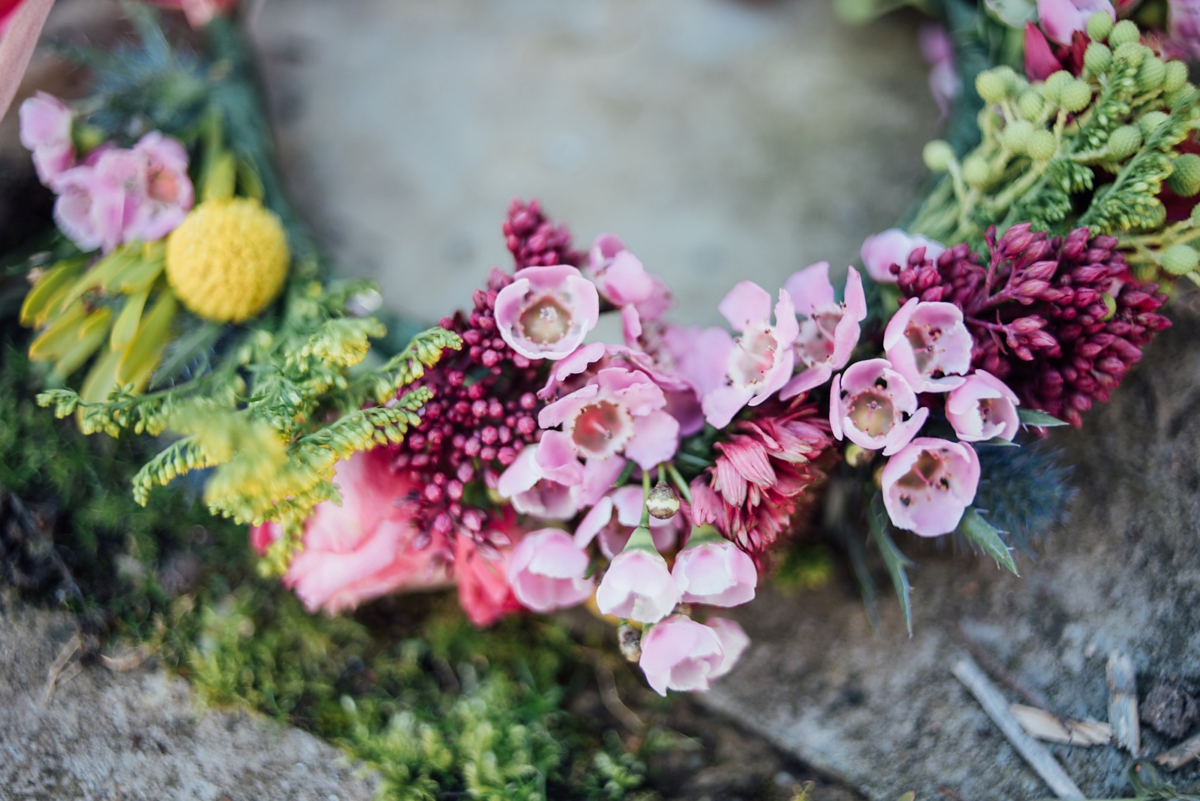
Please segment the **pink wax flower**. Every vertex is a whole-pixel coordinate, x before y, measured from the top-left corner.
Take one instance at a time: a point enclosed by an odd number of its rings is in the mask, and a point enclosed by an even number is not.
[[[603,368],[583,387],[546,406],[539,414],[538,423],[544,430],[562,425],[562,432],[546,432],[538,446],[541,465],[570,470],[569,464],[576,456],[588,459],[606,459],[622,453],[647,470],[672,457],[678,448],[680,424],[665,410],[666,398],[662,389],[645,372],[617,367]],[[564,473],[565,483],[570,483],[570,474]]]
[[[754,599],[757,582],[757,571],[751,558],[733,543],[722,537],[712,526],[705,526],[694,531],[687,546],[677,556],[671,573],[681,594],[681,601],[685,603],[698,603],[724,607],[738,606]]]
[[[919,408],[916,394],[902,375],[885,359],[870,359],[853,364],[833,380],[830,399],[830,422],[833,434],[839,440],[845,438],[869,450],[883,449],[885,456],[895,453],[912,440],[930,414],[928,408]]]
[[[780,392],[780,400],[786,400],[828,382],[834,371],[841,369],[849,360],[860,335],[860,323],[867,317],[867,306],[860,276],[853,267],[849,268],[843,302],[838,303],[830,280],[828,262],[819,262],[793,274],[784,284],[784,289],[792,300],[797,313],[804,318],[799,324],[799,333],[795,343],[795,359],[806,368],[787,383]]]
[[[143,136],[132,150],[144,160],[142,181],[137,188],[137,207],[135,217],[124,236],[125,240],[156,241],[167,235],[181,223],[194,204],[194,189],[188,174],[188,154],[180,142],[155,131]]]
[[[657,320],[671,308],[673,301],[670,291],[662,280],[646,271],[641,261],[628,251],[619,238],[612,234],[602,234],[595,241],[589,252],[588,274],[595,282],[602,297],[621,310],[624,337],[627,345],[635,347],[643,331],[643,324]]]
[[[508,581],[517,599],[527,608],[542,613],[577,605],[590,597],[594,586],[593,579],[584,577],[589,565],[588,553],[576,546],[571,536],[560,529],[543,529],[529,533],[514,549],[508,568]]]
[[[511,549],[498,552],[489,548],[486,552],[471,539],[467,532],[459,532],[455,538],[454,557],[454,576],[458,586],[459,602],[473,624],[479,627],[488,626],[506,614],[520,610],[521,606],[507,580],[508,566],[512,553]]]
[[[601,613],[645,623],[655,623],[668,615],[679,601],[679,591],[664,559],[655,549],[648,529],[639,527],[634,533],[625,549],[613,559],[597,590],[596,603]]]
[[[1039,23],[1042,29],[1049,38],[1060,45],[1071,45],[1074,33],[1086,31],[1087,20],[1097,11],[1106,11],[1115,21],[1116,15],[1114,7],[1108,0],[1038,0],[1037,5]]]
[[[962,310],[953,304],[945,302],[926,302],[910,299],[892,318],[885,331],[884,348],[893,366],[917,392],[946,392],[963,384],[962,375],[970,369],[973,341],[964,321]]]
[[[980,477],[981,467],[977,456],[971,445],[934,438],[917,438],[889,459],[882,472],[881,478],[885,507],[893,524],[922,536],[937,536],[954,531],[967,507],[973,502]]]
[[[750,639],[741,626],[736,622],[726,618],[714,617],[707,620],[704,625],[714,630],[722,644],[723,656],[722,662],[715,672],[710,674],[710,678],[719,678],[732,670],[750,643]]]
[[[516,271],[511,283],[500,290],[495,303],[495,318],[502,340],[525,358],[559,360],[571,354],[582,342],[588,331],[595,327],[599,314],[599,297],[595,286],[573,266],[561,265],[529,267]]]
[[[550,479],[537,459],[539,451],[537,447],[526,447],[518,454],[513,463],[499,478],[496,489],[500,496],[510,500],[514,509],[519,513],[552,520],[566,520],[572,518],[582,508],[594,505],[611,487],[624,468],[625,460],[618,457],[600,460],[591,460],[583,466],[578,483],[564,484]]]
[[[775,324],[771,323],[771,295],[751,281],[741,281],[725,296],[717,308],[739,335],[736,340],[723,332],[721,344],[700,355],[712,365],[724,366],[724,373],[717,387],[702,396],[702,406],[707,422],[717,428],[724,428],[743,407],[759,405],[780,390],[791,377],[795,356],[792,344],[800,332],[792,300],[786,290],[781,289],[775,308]]]
[[[949,393],[946,403],[946,415],[960,440],[968,442],[983,441],[999,438],[1011,441],[1019,430],[1018,397],[1008,386],[990,373],[978,370],[967,378],[963,384]]]
[[[644,503],[643,490],[639,485],[631,484],[613,490],[594,504],[578,525],[575,532],[576,546],[585,548],[596,538],[602,554],[610,560],[623,551],[635,529],[640,525]],[[669,550],[675,546],[684,516],[678,514],[667,520],[660,520],[650,516],[648,523],[655,549],[660,552]]]
[[[54,189],[59,195],[54,208],[54,218],[59,228],[82,250],[88,251],[98,249],[109,252],[124,240],[125,234],[137,216],[137,193],[142,174],[141,160],[128,149],[102,148],[92,153],[84,163],[63,172],[55,180]]]
[[[393,475],[387,466],[388,455],[380,449],[356,454],[349,460],[339,463],[334,479],[343,496],[341,505],[328,501],[319,504],[306,523],[302,551],[294,557],[283,582],[293,589],[311,613],[321,608],[331,615],[357,607],[360,603],[398,590],[442,586],[448,583],[445,567],[436,558],[441,549],[432,545],[419,550],[412,547],[417,531],[408,504],[395,504],[417,488],[402,475]],[[270,524],[254,529],[251,542],[261,551],[278,535],[277,526]]]
[[[698,623],[684,615],[676,615],[656,625],[642,636],[640,664],[650,686],[661,695],[666,696],[668,690],[691,692],[708,690],[726,663],[725,651],[716,629]]]
[[[910,235],[896,227],[868,237],[861,247],[860,255],[869,276],[878,283],[897,283],[897,275],[890,270],[893,264],[903,268],[907,265],[910,254],[918,248],[925,247],[925,259],[935,260],[945,249],[944,245],[920,235]]]
[[[32,152],[32,156],[39,180],[45,185],[52,187],[58,177],[75,164],[75,150],[71,135],[73,114],[70,109],[60,99],[44,92],[40,92],[24,101],[19,108],[20,134],[21,144]]]

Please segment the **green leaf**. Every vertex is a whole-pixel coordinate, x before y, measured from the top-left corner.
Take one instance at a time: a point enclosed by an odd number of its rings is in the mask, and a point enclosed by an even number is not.
[[[905,569],[914,565],[896,546],[889,534],[890,522],[884,507],[881,493],[876,492],[870,503],[868,511],[868,522],[871,535],[883,558],[896,592],[910,637],[913,631],[910,597],[910,588]]]
[[[614,483],[612,487],[620,487],[627,483],[631,477],[636,464],[633,460],[628,460],[617,479]]]
[[[1029,409],[1019,408],[1018,413],[1019,419],[1022,424],[1040,427],[1054,427],[1068,425],[1065,421],[1061,420],[1043,412]]]
[[[1001,532],[983,519],[973,507],[966,510],[957,530],[972,543],[980,548],[999,564],[1015,574],[1018,572],[1010,550],[1001,536]]]

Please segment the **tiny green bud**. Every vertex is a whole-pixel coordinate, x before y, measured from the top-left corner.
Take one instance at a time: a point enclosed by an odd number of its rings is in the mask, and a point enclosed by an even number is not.
[[[651,491],[647,498],[646,504],[650,515],[659,520],[669,520],[679,511],[680,501],[675,491],[664,482],[660,480]]]
[[[1166,75],[1166,67],[1163,61],[1154,56],[1150,56],[1143,61],[1136,77],[1139,90],[1143,92],[1154,91],[1162,86]]]
[[[1168,273],[1175,276],[1181,276],[1193,271],[1200,265],[1200,255],[1193,248],[1186,244],[1176,244],[1163,251],[1161,261],[1162,268]]]
[[[1150,208],[1147,219],[1148,225],[1142,226],[1147,229],[1154,229],[1162,227],[1166,221],[1167,212],[1163,203],[1157,199],[1152,199]]]
[[[1152,111],[1145,114],[1138,120],[1138,124],[1142,133],[1143,137],[1147,138],[1163,124],[1168,119],[1168,115],[1160,111]]]
[[[999,74],[998,70],[985,70],[978,74],[975,82],[976,90],[985,103],[999,103],[1007,97],[1009,88],[1008,83],[1003,76]]]
[[[1074,80],[1072,74],[1064,70],[1060,70],[1047,77],[1044,86],[1044,95],[1047,101],[1056,104],[1059,102],[1060,94],[1062,88]]]
[[[1102,42],[1108,38],[1114,27],[1114,22],[1107,12],[1101,11],[1097,11],[1088,20],[1086,24],[1086,31],[1089,38],[1095,42]]]
[[[1038,161],[1047,161],[1053,157],[1057,150],[1057,142],[1053,134],[1046,130],[1037,130],[1032,133],[1026,147],[1026,151],[1030,157]]]
[[[996,111],[994,106],[986,104],[980,110],[977,116],[977,123],[981,132],[985,135],[990,135],[999,129],[1003,123],[1003,117]]]
[[[1129,20],[1124,20],[1115,24],[1112,29],[1107,38],[1109,45],[1115,48],[1128,43],[1137,43],[1140,38],[1140,32],[1136,24]]]
[[[1108,142],[1108,149],[1112,156],[1119,161],[1123,160],[1133,155],[1140,148],[1142,141],[1142,135],[1138,125],[1126,125],[1118,128],[1110,134]]]
[[[1044,101],[1041,95],[1036,91],[1032,89],[1028,89],[1020,95],[1018,102],[1018,110],[1022,117],[1032,120],[1037,118],[1041,112],[1044,106]]]
[[[1179,196],[1190,197],[1200,192],[1200,156],[1188,152],[1176,158],[1173,163],[1173,171],[1168,180],[1168,187]]]
[[[1034,132],[1032,123],[1026,120],[1014,120],[1005,127],[1001,139],[1003,146],[1016,153],[1024,153],[1030,138]]]
[[[1145,58],[1146,52],[1145,48],[1136,42],[1127,42],[1115,47],[1113,52],[1114,60],[1119,64],[1125,64],[1136,67],[1140,65]]]
[[[978,154],[971,154],[964,159],[962,166],[963,178],[968,185],[977,188],[984,188],[991,180],[991,169],[986,159]]]
[[[1181,61],[1174,60],[1165,63],[1165,73],[1163,85],[1163,91],[1166,93],[1173,93],[1180,89],[1186,84],[1188,76],[1188,69],[1186,64]]]
[[[1185,81],[1181,87],[1171,92],[1164,92],[1163,99],[1169,105],[1173,105],[1185,97],[1191,94],[1195,89],[1194,85],[1189,82]]]
[[[1093,75],[1098,75],[1108,70],[1112,63],[1112,51],[1105,45],[1095,40],[1085,51],[1084,64],[1087,71]],[[1104,18],[1108,16],[1103,13]]]
[[[1190,214],[1190,222],[1195,227],[1200,227],[1200,204],[1196,204],[1193,208]]]
[[[932,140],[926,144],[923,150],[923,159],[927,167],[933,172],[939,173],[948,171],[951,165],[957,160],[953,148],[946,142],[942,140]]]
[[[1059,91],[1061,107],[1072,113],[1080,112],[1088,106],[1092,98],[1092,88],[1086,81],[1077,79],[1064,85]]]
[[[1104,322],[1112,319],[1115,315],[1117,308],[1116,300],[1111,295],[1105,294],[1101,296],[1107,310],[1106,315],[1102,318]]]
[[[1023,79],[1008,65],[1000,65],[991,70],[1004,80],[1010,91],[1019,88]]]

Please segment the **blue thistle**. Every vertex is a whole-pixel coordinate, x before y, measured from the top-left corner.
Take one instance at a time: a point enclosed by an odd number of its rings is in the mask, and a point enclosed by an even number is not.
[[[1052,527],[1063,521],[1067,506],[1077,490],[1069,483],[1074,468],[1061,462],[1063,452],[1040,441],[1019,447],[995,446],[981,446],[976,448],[981,463],[981,478],[974,503],[990,524],[1006,533],[1011,545],[1027,553],[1032,553],[1031,542],[1046,538]]]

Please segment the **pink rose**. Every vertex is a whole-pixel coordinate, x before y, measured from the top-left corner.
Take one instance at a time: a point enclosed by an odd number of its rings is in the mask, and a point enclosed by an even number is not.
[[[590,597],[594,586],[593,579],[584,577],[590,563],[587,552],[577,547],[569,534],[558,529],[543,529],[527,534],[514,549],[508,568],[508,581],[517,599],[527,608],[542,613],[577,605]]]
[[[654,549],[648,529],[638,529],[631,538],[629,545],[612,561],[601,582],[595,598],[601,613],[645,623],[657,622],[670,613],[679,600],[679,592],[663,557]]]
[[[774,308],[775,324],[771,323],[771,295],[751,281],[741,281],[727,294],[718,307],[738,336],[736,340],[722,330],[719,343],[713,343],[699,356],[714,368],[722,368],[718,384],[703,395],[702,406],[707,422],[717,428],[724,428],[744,406],[760,404],[779,391],[791,377],[795,356],[792,345],[800,332],[791,297],[782,288]]]
[[[1086,22],[1096,11],[1106,11],[1115,21],[1116,15],[1114,7],[1108,0],[1038,0],[1037,5],[1039,23],[1042,29],[1050,39],[1061,45],[1068,46],[1072,44],[1074,32],[1086,32]]]
[[[491,625],[506,614],[520,610],[521,606],[507,580],[508,567],[512,550],[498,552],[490,548],[486,554],[466,532],[459,532],[454,543],[454,576],[458,586],[459,603],[473,624],[479,627]]]
[[[897,283],[897,277],[891,270],[892,265],[906,266],[911,253],[918,248],[924,247],[926,259],[935,259],[945,251],[945,247],[941,244],[920,235],[909,235],[900,229],[894,228],[868,237],[861,247],[860,255],[869,276],[878,283]]]
[[[867,317],[867,306],[860,276],[853,267],[849,268],[843,302],[838,303],[830,280],[828,262],[820,262],[795,273],[783,285],[793,302],[797,313],[804,318],[799,324],[799,333],[795,343],[796,360],[806,368],[785,385],[778,396],[785,400],[828,382],[833,373],[846,365],[859,338],[861,321]]]
[[[695,544],[691,541],[677,556],[671,573],[681,594],[681,601],[685,603],[698,603],[724,607],[738,606],[754,599],[757,582],[757,573],[752,559],[733,543],[723,538],[710,527],[705,527],[711,530],[711,535],[706,538],[693,531],[692,540],[702,540]]]
[[[870,359],[853,364],[833,380],[830,398],[830,422],[833,434],[839,440],[845,438],[869,450],[883,449],[885,455],[890,455],[906,445],[917,433],[929,415],[928,408],[919,408],[916,394],[902,375],[892,369],[892,365],[885,359]]]
[[[1019,401],[1015,393],[999,379],[986,371],[978,370],[967,377],[963,384],[949,393],[946,403],[946,415],[960,440],[968,442],[983,441],[998,438],[1012,441],[1020,427],[1017,408]]]
[[[33,160],[39,179],[44,185],[52,187],[58,177],[75,164],[75,151],[71,135],[73,114],[70,109],[60,99],[41,91],[24,101],[19,108],[20,136],[21,144],[33,153]]]
[[[973,502],[980,477],[980,465],[977,455],[970,445],[933,438],[917,438],[889,459],[882,472],[881,478],[885,507],[893,524],[922,536],[937,536],[955,531],[965,510]]]
[[[720,637],[715,629],[696,622],[684,615],[675,615],[654,626],[642,636],[640,665],[650,686],[661,695],[665,696],[668,690],[685,691],[705,691],[710,689],[713,680],[725,665],[725,654]]]
[[[898,310],[887,326],[884,337],[884,349],[895,370],[902,375],[916,392],[945,392],[960,386],[964,380],[961,376],[970,370],[973,340],[965,324],[962,311],[954,304],[943,302],[922,302],[913,297]]]
[[[582,342],[587,333],[597,324],[599,313],[599,297],[595,286],[574,267],[567,265],[527,267],[514,273],[512,283],[500,290],[495,303],[495,317],[501,337],[516,351],[527,358],[558,360],[570,355]]]

